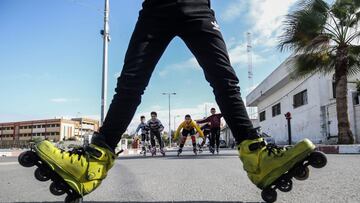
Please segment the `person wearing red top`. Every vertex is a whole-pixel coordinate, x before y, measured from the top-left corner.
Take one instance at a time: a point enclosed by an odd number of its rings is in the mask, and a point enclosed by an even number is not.
[[[220,136],[220,127],[222,114],[220,113],[216,114],[216,109],[212,107],[210,111],[212,115],[204,119],[195,121],[198,123],[210,123],[210,145],[209,149],[212,154],[214,154],[215,150],[215,143],[216,145],[216,150],[217,154],[219,154]]]

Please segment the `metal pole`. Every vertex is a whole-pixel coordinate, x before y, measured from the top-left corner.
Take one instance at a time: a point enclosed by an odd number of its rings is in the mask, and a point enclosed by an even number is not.
[[[170,110],[171,110],[170,107],[170,94],[168,95],[169,101],[169,133],[168,131],[169,137],[169,141],[170,147],[171,149],[171,123]]]
[[[168,95],[168,99],[169,103],[168,106],[169,104],[169,122],[168,120],[169,124],[169,130],[168,132],[169,140],[170,148],[171,146],[171,112],[170,114],[171,110],[170,103],[170,99],[171,95],[176,95],[176,93],[161,93],[164,95]]]
[[[288,127],[288,143],[290,146],[292,142],[291,127],[291,119],[292,119],[290,111],[289,113],[288,111],[285,115],[287,121]]]
[[[102,85],[101,104],[101,118],[100,125],[102,125],[105,117],[106,102],[107,92],[107,85],[108,65],[108,44],[110,40],[109,35],[109,0],[105,0],[104,19],[104,30],[102,31],[103,37],[103,60],[102,79]]]
[[[288,143],[290,146],[292,142],[291,129],[291,124],[290,119],[287,119],[288,127]]]

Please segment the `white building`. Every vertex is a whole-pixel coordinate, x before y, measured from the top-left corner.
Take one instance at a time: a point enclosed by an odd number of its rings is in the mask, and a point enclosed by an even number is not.
[[[333,75],[315,74],[309,77],[295,80],[290,77],[289,70],[291,63],[285,61],[276,69],[249,94],[246,98],[247,106],[257,107],[259,115],[259,124],[263,132],[275,138],[275,142],[279,144],[284,144],[288,142],[288,128],[287,121],[284,114],[290,112],[292,117],[291,122],[292,143],[296,142],[304,138],[308,138],[317,143],[332,143],[337,142],[337,131],[336,102],[334,96],[334,92]],[[348,110],[351,129],[358,143],[360,140],[360,108],[358,96],[355,83],[348,83]],[[359,76],[349,78],[348,82],[355,81]]]

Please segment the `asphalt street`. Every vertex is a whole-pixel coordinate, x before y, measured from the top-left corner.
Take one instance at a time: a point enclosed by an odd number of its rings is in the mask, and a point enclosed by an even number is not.
[[[235,150],[226,150],[217,155],[211,155],[206,152],[195,157],[190,151],[185,152],[178,158],[174,152],[169,152],[166,157],[159,156],[155,157],[129,156],[119,158],[111,171],[98,189],[84,198],[84,202],[187,202],[191,201],[198,202],[262,202],[261,191],[249,181]],[[360,155],[328,155],[328,164],[325,168],[319,169],[310,168],[310,178],[305,181],[294,181],[293,190],[288,193],[278,192],[278,202],[304,202],[308,203],[315,202],[360,202]],[[21,167],[17,162],[17,158],[0,158],[0,202],[62,202],[66,196],[57,197],[50,194],[49,189],[50,182],[38,182],[33,175],[35,167],[29,168]]]

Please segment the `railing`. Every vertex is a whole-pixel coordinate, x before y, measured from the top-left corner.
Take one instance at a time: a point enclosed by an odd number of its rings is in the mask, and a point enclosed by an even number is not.
[[[30,148],[30,147],[32,143],[27,140],[4,140],[0,141],[0,149],[17,148]]]

